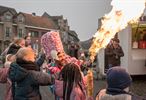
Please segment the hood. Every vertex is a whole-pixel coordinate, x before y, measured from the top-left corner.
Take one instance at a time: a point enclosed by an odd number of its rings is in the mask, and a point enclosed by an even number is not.
[[[20,66],[16,63],[12,63],[10,66],[9,77],[12,81],[16,82],[22,80],[28,75],[28,71]]]

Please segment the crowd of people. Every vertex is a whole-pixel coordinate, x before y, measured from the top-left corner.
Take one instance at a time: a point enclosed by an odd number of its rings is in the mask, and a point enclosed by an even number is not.
[[[50,56],[51,54],[51,59],[48,59],[45,54],[45,51],[42,49],[38,57],[31,46],[31,39],[30,39],[26,37],[23,39],[24,38],[18,39],[14,39],[14,40],[9,46],[2,54],[5,58],[4,64],[3,68],[0,68],[0,83],[7,84],[5,99],[6,100],[42,100],[42,99],[39,86],[49,86],[49,88],[53,95],[55,95],[55,100],[93,100],[96,98],[90,97],[87,94],[87,74],[83,73],[83,64],[86,63],[82,61],[82,59],[78,60],[77,58],[75,62],[69,62],[67,61],[69,56],[64,57],[65,53],[66,52],[57,52],[56,50],[52,50]],[[102,90],[97,94],[96,99],[96,100],[144,100],[143,98],[136,96],[129,92],[129,86],[131,85],[132,81],[132,80],[130,76],[126,71],[125,69],[119,66],[117,67],[113,67],[116,65],[111,65],[106,74],[107,74],[107,88]],[[123,52],[119,55],[115,52],[118,56],[119,57],[123,56]],[[45,70],[45,71],[40,70],[42,69]]]

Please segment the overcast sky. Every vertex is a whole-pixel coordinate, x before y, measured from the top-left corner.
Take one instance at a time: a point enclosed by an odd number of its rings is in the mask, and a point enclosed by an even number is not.
[[[45,12],[52,16],[59,15],[63,15],[68,21],[68,23],[70,27],[70,29],[76,31],[77,34],[78,32],[78,35],[81,41],[87,40],[88,39],[92,37],[96,31],[98,26],[98,19],[106,14],[111,10],[111,6],[110,4],[111,0],[0,0],[0,5],[14,8],[18,11],[16,12],[22,11],[20,12],[30,13],[35,12],[37,16],[38,15],[40,16]]]

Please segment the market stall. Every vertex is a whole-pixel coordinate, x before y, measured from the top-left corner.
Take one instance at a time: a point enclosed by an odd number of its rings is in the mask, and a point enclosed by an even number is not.
[[[146,73],[146,42],[145,38],[146,32],[146,22],[142,21],[141,20],[138,24],[134,24],[130,25],[125,29],[118,33],[118,37],[120,40],[120,44],[123,49],[124,53],[124,57],[121,58],[121,66],[126,68],[128,72],[132,75],[145,75]],[[100,69],[101,74],[105,74],[104,72],[105,68],[104,65],[105,67],[104,55],[103,57],[104,53],[104,49],[102,49],[99,51],[98,60],[98,66]]]

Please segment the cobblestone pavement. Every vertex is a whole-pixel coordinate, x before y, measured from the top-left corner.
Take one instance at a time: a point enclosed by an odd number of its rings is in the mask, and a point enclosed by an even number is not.
[[[133,81],[133,82],[130,87],[130,91],[135,94],[141,96],[142,96],[146,98],[146,76],[137,76],[135,77],[136,76],[132,77]],[[106,87],[106,81],[104,80],[96,80],[98,81],[94,81],[94,97],[95,99],[95,95],[102,89]]]
[[[141,96],[145,96],[146,98],[146,76],[141,77],[143,78],[139,77],[133,80],[133,82],[130,88],[131,91],[136,94]],[[105,80],[95,80],[94,83],[94,99],[95,97],[95,96],[98,92],[99,90],[105,88],[106,86],[106,84]],[[54,97],[50,92],[48,88],[49,87],[41,87],[41,92],[43,99],[41,100],[54,100]],[[3,99],[5,90],[5,85],[1,84],[0,85],[0,100],[5,100]]]

